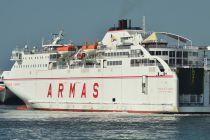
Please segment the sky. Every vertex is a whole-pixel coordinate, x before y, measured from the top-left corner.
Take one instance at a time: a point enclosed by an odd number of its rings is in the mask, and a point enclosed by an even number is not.
[[[192,40],[193,44],[198,45],[210,45],[210,7],[209,9],[210,1],[208,0],[129,0],[0,0],[0,43],[1,41],[0,50],[0,70],[9,70],[13,63],[9,60],[13,49],[17,47],[22,48],[27,44],[31,48],[34,46],[41,47],[41,39],[49,40],[52,33],[56,33],[60,30],[64,30],[65,40],[67,41],[71,40],[76,44],[83,44],[86,42],[94,42],[97,40],[101,40],[109,27],[116,25],[119,19],[131,19],[134,26],[142,26],[142,17],[146,16],[146,30],[151,31],[163,31],[178,34],[186,37]]]

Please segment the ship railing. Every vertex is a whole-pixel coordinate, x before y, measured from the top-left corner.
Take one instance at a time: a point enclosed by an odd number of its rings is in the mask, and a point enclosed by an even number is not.
[[[147,66],[161,66],[161,64],[160,64],[154,59],[150,60],[152,59],[148,59],[142,58],[144,59],[132,59],[131,62],[131,67]]]
[[[68,65],[58,65],[57,68],[60,69],[67,69],[68,67]]]
[[[84,65],[84,68],[94,68],[94,65]]]
[[[182,94],[184,95],[180,95],[179,98],[179,104],[185,106],[201,105],[203,104],[203,99],[204,101],[203,94],[198,95],[186,94]]]
[[[137,54],[130,54],[129,57],[137,57],[144,56],[140,53],[135,53]]]
[[[135,64],[131,64],[131,67],[135,67],[146,66],[158,66],[154,63],[137,63]]]
[[[70,65],[69,68],[70,69],[85,68],[101,68],[101,65],[95,64],[97,65],[85,65],[77,64],[75,65]]]
[[[197,46],[185,45],[177,45],[173,44],[175,45],[170,44],[172,45],[168,45],[165,47],[161,47],[164,48],[177,48],[190,49],[198,49],[198,47]],[[158,45],[158,47],[159,47],[159,46]]]
[[[24,52],[23,50],[24,54],[42,54],[45,53],[43,54],[50,53],[58,53],[54,50],[49,50],[51,51],[47,50],[24,50]]]
[[[203,63],[198,63],[200,64],[187,64],[189,65],[183,64],[169,64],[170,67],[174,67],[174,68],[178,67],[185,68],[203,68],[204,67]]]
[[[81,68],[83,66],[77,65],[71,65],[70,64],[69,69],[74,69]]]

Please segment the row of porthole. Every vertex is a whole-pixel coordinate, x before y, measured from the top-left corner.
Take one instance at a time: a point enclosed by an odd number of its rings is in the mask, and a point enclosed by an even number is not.
[[[41,67],[39,68],[43,67],[47,67],[47,64],[34,64],[32,65],[14,65],[14,68],[38,68]]]
[[[27,58],[30,60],[35,59],[40,59],[49,58],[49,56],[44,56],[46,57],[42,56],[38,57],[37,55],[37,57],[23,57],[23,59],[27,60]]]
[[[118,56],[129,55],[129,52],[113,52],[109,53],[104,53],[104,56]]]

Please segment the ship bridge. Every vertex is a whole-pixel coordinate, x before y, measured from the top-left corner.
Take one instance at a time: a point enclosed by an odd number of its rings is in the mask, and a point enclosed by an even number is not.
[[[102,44],[105,45],[110,48],[116,48],[116,46],[119,46],[123,44],[126,45],[133,45],[131,44],[137,45],[143,41],[142,34],[143,33],[144,33],[143,29],[140,27],[133,27],[131,24],[131,20],[129,20],[129,24],[128,25],[128,20],[123,19],[118,21],[118,27],[111,27],[108,32],[107,32],[102,40]]]

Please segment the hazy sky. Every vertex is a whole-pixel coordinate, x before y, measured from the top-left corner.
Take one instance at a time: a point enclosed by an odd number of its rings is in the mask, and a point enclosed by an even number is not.
[[[23,47],[27,43],[29,47],[41,46],[41,38],[50,39],[50,33],[55,33],[62,29],[64,30],[65,38],[67,40],[72,40],[73,42],[81,44],[87,41],[93,42],[97,40],[101,40],[107,29],[117,23],[117,19],[125,18],[132,19],[135,26],[141,25],[142,16],[146,16],[146,29],[152,31],[166,31],[182,35],[192,39],[194,45],[210,45],[210,0],[0,0],[0,40],[1,44],[0,49],[0,69],[10,69],[12,63],[9,60],[11,52],[16,46]]]

